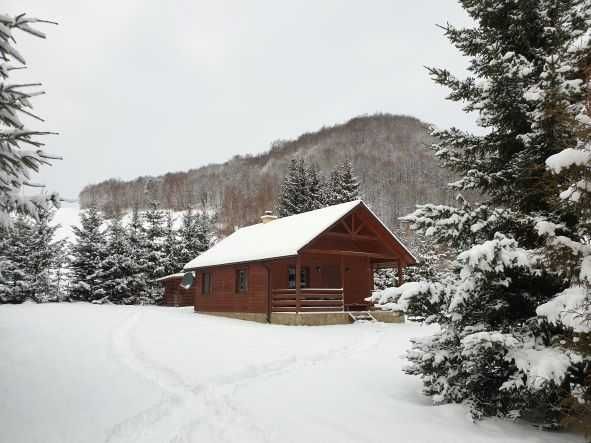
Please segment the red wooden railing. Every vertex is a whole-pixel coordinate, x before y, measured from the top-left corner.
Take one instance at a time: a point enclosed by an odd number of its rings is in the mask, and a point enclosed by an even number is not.
[[[291,312],[295,313],[304,312],[340,312],[344,311],[343,290],[334,288],[301,288],[298,296],[295,289],[278,289],[272,290],[272,312]]]

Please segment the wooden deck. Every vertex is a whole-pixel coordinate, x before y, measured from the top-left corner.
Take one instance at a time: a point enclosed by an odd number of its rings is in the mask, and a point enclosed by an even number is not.
[[[333,312],[344,312],[345,309],[342,288],[301,288],[298,295],[296,289],[274,289],[272,292],[272,312],[277,313],[283,312],[288,313]]]

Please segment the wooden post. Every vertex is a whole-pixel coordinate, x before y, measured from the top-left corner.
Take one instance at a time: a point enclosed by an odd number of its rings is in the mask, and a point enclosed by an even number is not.
[[[403,268],[401,263],[399,260],[397,263],[398,287],[399,286],[401,286],[404,282],[403,272]]]
[[[340,257],[340,265],[341,283],[342,301],[343,305],[343,309],[344,311],[345,303],[345,263],[344,258],[345,258],[342,254]]]
[[[301,257],[298,253],[296,260],[295,278],[296,296],[296,313],[299,313],[300,309],[300,303],[301,281]]]

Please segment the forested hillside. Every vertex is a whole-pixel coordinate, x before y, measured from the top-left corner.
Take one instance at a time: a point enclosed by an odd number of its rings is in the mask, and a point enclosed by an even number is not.
[[[85,187],[80,194],[81,207],[88,207],[93,201],[108,215],[137,206],[144,209],[151,200],[157,199],[163,207],[178,210],[190,206],[217,211],[220,224],[230,231],[235,226],[256,222],[263,211],[275,207],[281,181],[285,175],[290,159],[300,157],[317,164],[324,175],[347,157],[351,160],[360,183],[362,196],[388,225],[396,226],[398,217],[412,211],[416,203],[432,202],[451,203],[453,196],[444,186],[451,180],[450,173],[439,167],[430,150],[423,148],[434,140],[428,133],[428,125],[412,117],[380,114],[354,118],[346,123],[324,128],[316,132],[303,134],[295,140],[274,142],[268,151],[256,155],[236,156],[222,164],[213,164],[183,172],[170,173],[157,177],[142,177],[126,182],[114,179]]]

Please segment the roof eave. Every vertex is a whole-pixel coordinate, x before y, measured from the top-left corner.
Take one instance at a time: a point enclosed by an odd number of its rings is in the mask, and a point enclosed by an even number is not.
[[[291,254],[271,257],[269,258],[264,258],[249,260],[237,261],[211,265],[196,266],[188,268],[182,268],[186,272],[199,270],[206,269],[216,268],[228,266],[246,265],[252,263],[260,263],[272,261],[281,259],[297,257],[298,253],[294,253],[296,254]]]

